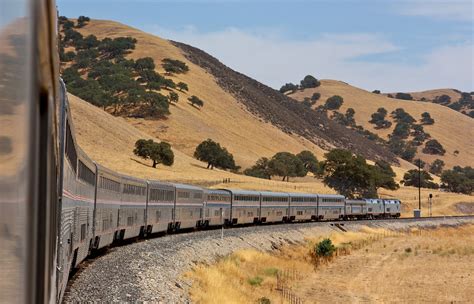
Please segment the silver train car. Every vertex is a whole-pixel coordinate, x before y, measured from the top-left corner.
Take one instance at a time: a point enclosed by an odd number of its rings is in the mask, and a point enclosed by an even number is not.
[[[204,204],[204,215],[202,224],[204,228],[212,226],[217,226],[228,225],[230,220],[231,206],[231,195],[228,191],[220,190],[209,189],[205,189]]]
[[[280,222],[284,222],[288,221],[289,216],[290,202],[290,197],[288,193],[278,192],[260,192],[260,197],[261,201],[260,208],[260,215],[259,222],[263,223]]]
[[[203,199],[204,195],[204,189],[194,186],[182,184],[173,184],[176,192],[173,219],[173,225],[172,229],[176,230],[191,228],[196,228],[201,226],[203,215],[204,203]]]
[[[326,195],[328,194],[322,195],[318,194],[318,219],[323,220],[332,220],[343,219],[344,215],[345,207],[345,197],[341,195]]]
[[[289,221],[303,221],[318,220],[318,194],[296,193],[289,193],[290,199],[290,204]]]
[[[148,181],[148,194],[146,218],[147,227],[146,232],[148,234],[171,231],[173,227],[173,218],[176,192],[174,186],[170,184],[157,181]]]
[[[224,191],[228,191],[231,195],[231,204],[230,223],[231,225],[242,224],[258,223],[260,219],[260,192],[255,191],[235,190],[223,189]]]

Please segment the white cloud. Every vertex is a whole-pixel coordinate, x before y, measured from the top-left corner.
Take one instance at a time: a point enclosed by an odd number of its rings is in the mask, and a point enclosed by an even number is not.
[[[401,49],[380,35],[364,33],[346,34],[326,34],[317,39],[305,41],[295,41],[286,39],[275,31],[268,34],[264,31],[249,32],[234,28],[229,28],[222,31],[207,33],[201,33],[191,26],[179,31],[173,31],[155,27],[153,32],[163,37],[192,45],[208,52],[233,69],[273,87],[278,88],[286,82],[297,82],[309,73],[319,78],[341,80],[369,90],[378,89],[385,91],[413,91],[444,87],[451,87],[469,91],[473,91],[473,44],[469,44],[440,47],[426,54],[418,64],[407,64],[395,62],[356,61],[357,57],[398,51]]]
[[[435,18],[465,21],[470,21],[474,20],[473,4],[472,0],[411,0],[413,1],[402,2],[400,6],[399,12],[406,15],[415,16],[433,17]]]

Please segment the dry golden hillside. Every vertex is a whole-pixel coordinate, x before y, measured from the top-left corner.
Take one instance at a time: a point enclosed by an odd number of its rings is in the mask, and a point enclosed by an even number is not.
[[[340,111],[344,113],[348,107],[354,108],[356,123],[386,139],[396,125],[394,124],[388,129],[376,130],[373,124],[368,123],[372,114],[380,107],[384,107],[389,113],[398,108],[402,108],[416,119],[420,120],[422,112],[429,112],[431,116],[436,122],[432,125],[424,126],[425,130],[435,139],[441,143],[447,152],[444,156],[434,155],[428,155],[421,152],[422,147],[419,147],[417,156],[426,162],[430,163],[439,158],[445,161],[447,167],[451,167],[456,165],[467,166],[474,164],[474,124],[474,120],[469,117],[444,106],[427,102],[400,100],[373,93],[354,87],[343,82],[331,80],[322,80],[320,87],[312,89],[307,89],[293,93],[289,96],[301,101],[306,97],[311,97],[313,93],[319,92],[322,96],[315,106],[323,104],[326,99],[334,95],[340,95],[345,99]],[[455,150],[459,151],[458,155],[453,154]],[[393,121],[388,114],[387,119]]]
[[[461,96],[461,94],[457,91],[453,89],[446,88],[444,89],[437,89],[429,90],[418,92],[409,92],[409,93],[413,98],[415,100],[420,100],[424,98],[429,101],[435,100],[437,96],[438,97],[442,95],[446,95],[450,97],[452,101],[458,101]],[[392,93],[393,97],[397,93]]]
[[[149,120],[133,118],[127,118],[128,122],[141,130],[162,140],[170,142],[172,146],[191,157],[196,146],[205,139],[210,138],[218,142],[234,154],[237,165],[245,168],[254,164],[257,159],[264,156],[268,157],[280,151],[289,151],[295,153],[305,150],[312,150],[320,159],[325,151],[306,140],[294,135],[289,135],[271,124],[266,123],[246,110],[244,106],[217,84],[215,79],[203,69],[187,60],[179,49],[166,40],[116,22],[108,21],[92,20],[88,25],[78,30],[84,35],[95,34],[99,39],[129,36],[138,39],[136,49],[128,56],[135,59],[145,57],[152,57],[156,63],[158,72],[164,73],[161,64],[162,59],[167,58],[178,59],[186,63],[190,68],[189,73],[170,77],[176,82],[182,81],[189,85],[189,93],[184,93],[176,91],[180,96],[179,104],[170,106],[171,115],[165,120]],[[201,110],[192,106],[186,101],[190,95],[195,95],[204,100],[205,104]],[[162,94],[169,94],[165,90]]]
[[[150,161],[144,160],[134,155],[133,150],[135,142],[142,138],[158,140],[152,136],[132,126],[122,118],[113,116],[102,110],[74,96],[69,94],[70,105],[78,144],[94,161],[116,171],[126,174],[144,178],[171,181],[175,181],[219,188],[224,186],[229,187],[246,189],[263,190],[299,191],[333,193],[334,191],[326,187],[318,180],[311,178],[302,179],[298,182],[294,183],[271,181],[240,175],[217,169],[211,170],[206,169],[206,164],[190,157],[174,148],[175,160],[174,165],[170,167],[158,165],[158,169],[152,168]],[[224,185],[220,182],[225,178],[230,178],[231,183]]]

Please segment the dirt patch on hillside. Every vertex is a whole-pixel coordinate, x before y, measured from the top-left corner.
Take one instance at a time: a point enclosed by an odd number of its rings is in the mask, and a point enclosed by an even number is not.
[[[462,214],[474,214],[474,202],[462,202],[455,204],[455,210]]]
[[[211,73],[217,80],[218,84],[246,106],[251,113],[276,126],[288,134],[294,133],[311,141],[324,149],[329,149],[336,147],[352,150],[371,160],[382,159],[391,163],[398,163],[396,156],[385,148],[370,141],[351,130],[328,119],[325,115],[307,108],[294,100],[275,90],[229,68],[210,55],[194,47],[178,42],[171,42],[186,53],[187,59]]]

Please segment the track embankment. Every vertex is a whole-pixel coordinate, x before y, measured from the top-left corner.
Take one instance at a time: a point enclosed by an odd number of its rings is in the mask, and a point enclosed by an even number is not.
[[[474,217],[448,217],[446,218],[435,218],[365,221],[337,222],[340,226],[327,222],[258,226],[230,229],[225,229],[221,238],[221,230],[203,231],[173,235],[168,235],[110,249],[106,254],[85,263],[71,281],[64,299],[64,303],[89,302],[124,302],[185,303],[189,302],[188,295],[189,281],[182,275],[199,263],[211,263],[237,250],[251,248],[265,251],[269,251],[277,249],[284,245],[301,243],[308,237],[312,238],[329,234],[335,231],[341,231],[341,227],[348,231],[356,231],[365,226],[397,230],[401,230],[415,227],[424,228],[429,228],[441,226],[454,226],[469,223],[474,223]]]

